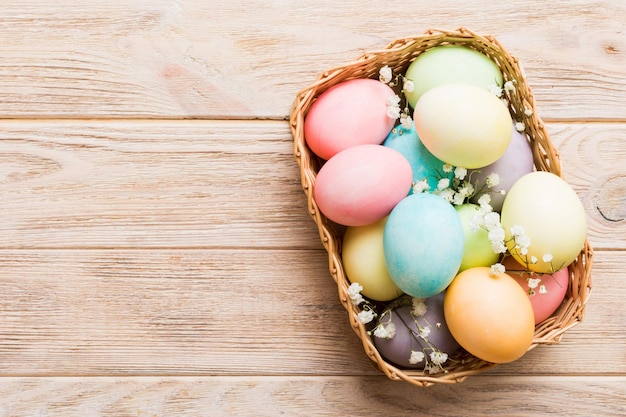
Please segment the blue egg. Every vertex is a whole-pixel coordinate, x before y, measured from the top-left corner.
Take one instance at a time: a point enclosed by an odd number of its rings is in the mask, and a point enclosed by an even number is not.
[[[413,173],[413,183],[418,182],[424,179],[427,179],[431,191],[436,190],[438,182],[441,178],[448,178],[452,179],[454,173],[444,173],[443,168],[444,162],[435,157],[423,144],[418,135],[413,124],[409,130],[400,125],[396,126],[388,135],[383,143],[384,146],[392,148],[402,154],[410,163]]]
[[[457,274],[464,255],[464,233],[461,219],[452,205],[439,196],[426,193],[409,195],[398,203],[389,215],[383,234],[383,246],[385,262],[390,276],[396,285],[405,293],[417,298],[427,298],[444,291]]]

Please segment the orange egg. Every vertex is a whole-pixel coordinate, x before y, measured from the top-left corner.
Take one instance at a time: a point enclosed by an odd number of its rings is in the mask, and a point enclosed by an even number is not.
[[[505,273],[492,275],[489,267],[476,267],[465,270],[457,275],[448,288],[444,301],[444,311],[446,322],[453,336],[464,349],[476,357],[492,363],[504,363],[513,361],[523,356],[532,343],[535,323],[533,309],[526,293],[512,277]]]

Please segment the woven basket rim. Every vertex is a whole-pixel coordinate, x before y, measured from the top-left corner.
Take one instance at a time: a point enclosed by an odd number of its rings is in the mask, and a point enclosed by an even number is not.
[[[502,72],[505,80],[514,82],[515,91],[510,101],[510,112],[514,119],[524,119],[528,139],[531,144],[536,169],[551,172],[563,178],[560,157],[551,141],[541,118],[537,115],[533,94],[526,81],[524,71],[517,59],[508,53],[493,35],[480,35],[464,27],[454,30],[428,29],[420,35],[396,39],[383,48],[363,53],[351,62],[320,73],[312,84],[297,93],[290,112],[290,127],[294,142],[294,155],[300,168],[301,186],[307,198],[309,215],[317,225],[320,239],[328,255],[329,273],[337,284],[339,300],[348,313],[350,325],[362,343],[364,351],[374,366],[392,380],[402,380],[418,386],[428,386],[440,383],[448,384],[462,382],[468,377],[491,369],[497,365],[470,356],[461,366],[455,366],[443,373],[430,375],[421,370],[402,369],[384,359],[378,352],[364,326],[358,319],[358,308],[351,303],[347,294],[349,282],[344,272],[341,259],[341,227],[328,220],[319,210],[313,196],[313,187],[318,169],[324,162],[309,149],[304,138],[303,123],[309,108],[318,96],[332,86],[346,80],[357,78],[377,78],[380,67],[387,64],[397,73],[402,72],[421,53],[435,46],[452,44],[468,46],[486,55],[496,63]],[[553,316],[536,326],[534,339],[529,351],[540,345],[557,344],[565,332],[583,320],[586,305],[591,293],[591,271],[593,251],[587,239],[578,257],[569,267],[570,283],[565,301]],[[533,111],[531,117],[524,114],[527,108]]]

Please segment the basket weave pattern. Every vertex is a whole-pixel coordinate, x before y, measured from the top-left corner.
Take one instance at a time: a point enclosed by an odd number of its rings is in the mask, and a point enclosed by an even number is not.
[[[350,283],[344,272],[341,255],[341,245],[344,227],[331,222],[319,211],[313,196],[313,189],[317,173],[324,162],[309,149],[304,138],[304,118],[317,97],[331,87],[346,80],[358,78],[378,78],[379,69],[385,65],[390,66],[394,74],[404,73],[410,64],[420,53],[437,46],[447,44],[468,46],[485,55],[495,62],[502,72],[504,81],[513,81],[516,90],[511,96],[509,109],[514,120],[523,120],[526,127],[525,131],[531,146],[536,169],[562,175],[559,155],[551,142],[542,120],[536,114],[533,95],[525,80],[525,75],[517,59],[509,54],[493,36],[480,36],[464,27],[453,31],[439,30],[427,30],[423,35],[395,40],[383,49],[363,54],[351,63],[326,71],[319,75],[313,84],[298,93],[291,109],[290,126],[294,141],[294,154],[299,165],[303,190],[307,198],[309,214],[317,225],[321,242],[328,253],[329,271],[337,285],[339,299],[347,311],[351,327],[361,340],[366,354],[376,367],[392,380],[403,380],[422,387],[438,383],[457,383],[472,375],[482,372],[495,366],[471,355],[461,349],[444,367],[446,372],[430,375],[421,370],[405,370],[388,363],[378,352],[364,326],[356,317],[360,310],[351,303],[347,293]],[[562,336],[567,330],[582,321],[586,304],[591,291],[591,270],[593,251],[587,240],[583,249],[576,260],[569,267],[569,286],[564,302],[552,316],[536,326],[534,340],[529,350],[539,345],[559,343]],[[533,114],[529,117],[524,115],[525,109],[531,109]]]

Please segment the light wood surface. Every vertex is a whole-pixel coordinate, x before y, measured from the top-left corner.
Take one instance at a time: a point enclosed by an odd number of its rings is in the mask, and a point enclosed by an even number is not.
[[[626,416],[626,283],[623,270],[626,254],[626,4],[621,1],[459,1],[444,2],[306,1],[95,0],[5,0],[0,7],[0,375],[0,416],[394,416]],[[593,289],[583,322],[566,333],[559,345],[538,347],[519,360],[457,384],[424,388],[388,380],[370,365],[348,323],[327,268],[326,257],[300,187],[287,118],[294,96],[322,71],[351,61],[364,51],[378,49],[397,38],[419,34],[429,28],[453,29],[462,25],[482,34],[492,34],[523,64],[541,115],[561,155],[566,179],[574,186],[588,213],[590,242],[594,248]]]

